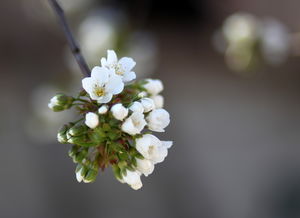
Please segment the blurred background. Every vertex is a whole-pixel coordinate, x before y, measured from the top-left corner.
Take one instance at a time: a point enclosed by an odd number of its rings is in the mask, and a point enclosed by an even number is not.
[[[300,49],[297,33],[300,29],[299,1],[285,0],[198,0],[172,1],[150,0],[61,0],[74,34],[80,43],[84,54],[90,66],[99,65],[100,57],[105,56],[107,49],[114,49],[122,56],[131,56],[137,61],[136,72],[139,78],[151,77],[161,79],[165,85],[165,105],[171,116],[171,124],[160,138],[175,141],[164,164],[158,165],[152,175],[143,179],[144,188],[136,192],[126,185],[120,184],[109,170],[99,175],[94,184],[79,184],[74,177],[75,166],[67,154],[70,146],[56,143],[56,130],[73,116],[69,113],[54,113],[46,107],[51,95],[62,91],[71,94],[80,89],[81,74],[68,49],[62,30],[46,0],[0,0],[0,61],[1,83],[0,132],[1,141],[0,164],[0,217],[47,218],[83,217],[128,218],[142,217],[153,218],[201,217],[206,218],[300,218],[300,58],[297,53]],[[251,29],[248,21],[240,21],[240,16],[233,18],[238,25],[227,31],[228,16],[246,11],[250,17]],[[239,34],[243,37],[242,48],[225,40],[228,32],[234,37]],[[273,20],[278,28],[266,32],[265,19]],[[275,65],[262,60],[267,60],[279,51],[280,55],[275,57]],[[251,36],[249,47],[249,31]],[[254,31],[255,39],[251,38]]]

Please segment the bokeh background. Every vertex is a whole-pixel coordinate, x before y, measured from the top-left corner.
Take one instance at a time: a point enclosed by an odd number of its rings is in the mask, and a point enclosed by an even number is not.
[[[271,16],[279,20],[295,33],[300,30],[300,2],[295,0],[197,0],[173,1],[151,0],[61,0],[75,35],[81,44],[90,66],[96,65],[101,56],[105,55],[107,49],[114,49],[123,55],[134,57],[138,63],[136,73],[141,77],[151,77],[163,80],[166,109],[171,113],[171,124],[160,138],[175,141],[164,163],[157,166],[153,174],[143,180],[144,187],[139,192],[117,182],[110,170],[99,175],[94,184],[78,184],[74,172],[75,166],[67,155],[69,146],[56,143],[56,130],[73,115],[62,113],[54,113],[47,109],[47,102],[54,93],[61,91],[74,92],[80,88],[81,75],[68,50],[64,36],[46,0],[0,0],[0,89],[1,93],[0,122],[1,149],[0,156],[0,217],[45,218],[88,217],[121,218],[180,218],[184,217],[223,218],[300,218],[300,57],[293,56],[277,67],[265,65],[254,69],[249,76],[241,75],[229,69],[224,60],[224,56],[216,51],[211,38],[227,16],[238,11],[245,11],[260,17]]]

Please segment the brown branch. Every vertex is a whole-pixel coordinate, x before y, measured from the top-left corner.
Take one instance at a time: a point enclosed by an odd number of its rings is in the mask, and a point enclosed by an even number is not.
[[[68,43],[72,53],[74,56],[84,76],[90,76],[90,70],[84,58],[81,53],[80,49],[74,38],[72,34],[69,26],[66,20],[66,18],[63,10],[57,1],[58,0],[48,0],[59,19],[59,21],[62,27]]]

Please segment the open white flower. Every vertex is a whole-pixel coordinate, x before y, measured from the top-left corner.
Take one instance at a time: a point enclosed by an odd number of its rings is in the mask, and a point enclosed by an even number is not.
[[[155,108],[159,109],[157,108],[163,108],[164,103],[164,99],[162,95],[157,95],[149,97],[154,101],[155,107]]]
[[[155,105],[154,101],[150,98],[142,98],[140,101],[144,108],[144,112],[146,113],[151,111],[151,110],[155,109]]]
[[[126,176],[123,176],[123,181],[129,185],[135,190],[137,190],[141,188],[142,187],[142,183],[140,177],[141,176],[140,172],[136,171],[132,171],[126,170]]]
[[[122,81],[121,77],[115,74],[113,69],[109,69],[102,67],[97,67],[97,66],[93,68],[91,73],[91,77],[87,77],[82,80],[82,85],[85,90],[90,96],[93,100],[97,100],[99,104],[100,103],[105,103],[109,102],[112,98],[113,95],[118,94],[123,91],[124,85]]]
[[[163,89],[163,82],[162,84],[161,80],[155,79],[149,79],[145,80],[148,82],[144,85],[144,87],[147,91],[149,93],[152,95],[156,95],[160,93]]]
[[[103,105],[98,109],[98,113],[100,114],[104,114],[107,113],[108,109],[108,106],[107,105]]]
[[[116,74],[122,77],[122,78],[124,82],[128,82],[135,79],[136,78],[136,74],[132,70],[136,63],[132,58],[124,57],[119,60],[118,59],[116,53],[112,50],[108,50],[107,53],[107,59],[102,57],[101,62],[102,67],[105,67],[109,69],[114,69]]]
[[[99,119],[98,115],[92,112],[88,112],[85,117],[85,124],[92,129],[97,127],[99,123]]]
[[[149,129],[153,131],[159,132],[163,132],[165,131],[164,128],[168,126],[170,122],[170,116],[168,112],[164,109],[156,109],[152,111],[151,111],[147,117],[146,118],[148,124],[147,124]]]
[[[135,135],[141,133],[141,132],[144,128],[147,123],[146,122],[144,118],[144,117],[143,113],[137,112],[133,112],[130,117],[127,118],[124,122],[121,127],[122,131],[123,131],[131,135]]]
[[[124,107],[121,103],[120,103],[113,105],[111,109],[111,111],[115,119],[116,118],[118,120],[122,121],[128,114],[128,109]]]
[[[146,159],[140,159],[138,158],[136,159],[137,163],[137,170],[146,176],[150,175],[154,170],[154,165],[150,160]]]
[[[142,137],[137,139],[136,142],[136,148],[146,159],[151,160],[154,164],[162,162],[164,160],[168,153],[168,148],[172,147],[172,142],[170,141],[161,141],[156,137],[150,134],[146,134]]]
[[[144,108],[142,104],[140,102],[136,101],[134,102],[133,103],[129,108],[130,110],[134,112],[138,112],[143,113],[144,112]]]

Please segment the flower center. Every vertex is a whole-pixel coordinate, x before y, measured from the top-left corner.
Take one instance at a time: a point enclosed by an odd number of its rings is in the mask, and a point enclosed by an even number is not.
[[[148,152],[150,156],[151,155],[154,153],[155,147],[156,146],[150,145],[149,148]]]
[[[117,75],[123,76],[124,75],[124,71],[120,65],[121,64],[116,64],[115,67],[115,71]]]
[[[100,97],[104,96],[105,92],[105,89],[103,87],[97,86],[96,86],[94,90],[94,92],[96,96]]]

